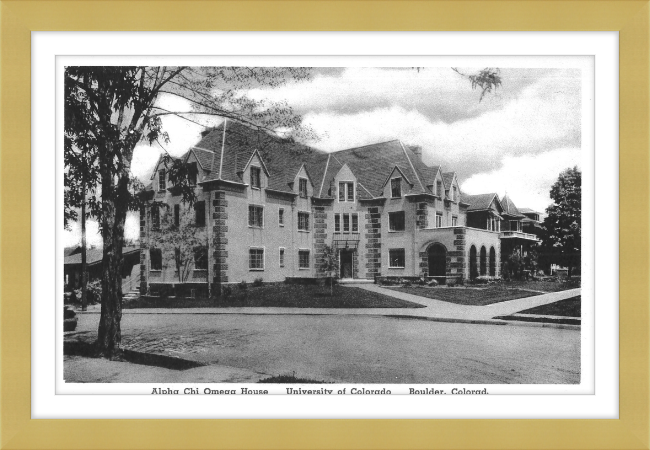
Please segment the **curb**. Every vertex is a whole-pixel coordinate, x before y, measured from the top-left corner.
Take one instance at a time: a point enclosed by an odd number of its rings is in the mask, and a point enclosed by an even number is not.
[[[380,317],[385,317],[401,319],[406,319],[423,320],[436,322],[459,323],[473,324],[492,325],[500,325],[519,326],[530,327],[553,328],[562,329],[581,330],[581,325],[560,324],[537,322],[510,321],[495,319],[469,319],[447,318],[443,318],[420,316],[398,315],[383,315]]]

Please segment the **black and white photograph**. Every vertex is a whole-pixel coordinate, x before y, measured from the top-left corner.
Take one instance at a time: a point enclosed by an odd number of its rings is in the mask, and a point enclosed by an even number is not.
[[[141,394],[205,394],[205,389],[236,394],[490,394],[496,385],[579,385],[584,380],[583,349],[583,313],[594,297],[582,294],[585,261],[582,255],[582,173],[586,154],[594,151],[584,140],[585,110],[585,67],[558,56],[556,66],[520,64],[515,56],[506,63],[496,58],[488,64],[401,66],[174,65],[170,66],[66,65],[61,75],[63,117],[56,132],[63,134],[62,219],[57,235],[62,264],[57,275],[63,313],[63,380],[65,384],[142,384]]]

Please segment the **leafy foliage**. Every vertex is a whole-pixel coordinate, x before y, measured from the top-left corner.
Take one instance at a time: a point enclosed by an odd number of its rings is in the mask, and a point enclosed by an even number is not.
[[[546,209],[547,215],[544,220],[544,231],[542,237],[542,250],[549,261],[567,267],[571,276],[573,269],[580,266],[581,256],[581,171],[575,167],[563,171],[551,188],[550,195],[554,203]]]
[[[325,245],[322,251],[321,258],[321,269],[329,275],[330,289],[330,295],[333,295],[333,286],[338,273],[339,263],[338,253],[336,249],[329,245]]]
[[[456,68],[451,68],[456,72],[462,76],[467,78],[471,83],[472,89],[477,89],[478,87],[481,91],[479,102],[483,99],[485,95],[494,91],[500,86],[502,85],[502,81],[499,68],[491,68],[487,67],[474,74],[465,74],[461,72]]]

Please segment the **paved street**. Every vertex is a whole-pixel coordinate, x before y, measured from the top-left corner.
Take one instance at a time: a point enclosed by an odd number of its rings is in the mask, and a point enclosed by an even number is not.
[[[167,354],[230,367],[236,370],[273,375],[294,374],[299,377],[335,382],[368,383],[554,383],[578,383],[580,379],[580,331],[573,329],[468,324],[369,316],[318,315],[170,314],[124,314],[122,324],[124,344],[133,349]],[[81,314],[77,331],[96,332],[99,314]],[[66,362],[66,380],[81,381],[83,375]],[[211,381],[204,369],[200,381]],[[139,382],[137,374],[128,381]]]

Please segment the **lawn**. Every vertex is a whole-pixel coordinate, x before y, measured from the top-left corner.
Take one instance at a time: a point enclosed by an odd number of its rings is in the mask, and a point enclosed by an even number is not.
[[[329,287],[305,285],[297,285],[277,284],[258,287],[252,287],[242,290],[234,285],[232,295],[220,297],[216,299],[161,298],[147,297],[131,301],[124,304],[123,309],[150,308],[174,308],[269,307],[326,308],[418,308],[423,306],[418,304],[375,293],[358,288],[334,286],[334,295],[330,296]]]
[[[567,281],[513,281],[503,282],[510,288],[515,288],[527,290],[546,292],[557,292],[576,288],[580,288],[580,280],[569,280]]]
[[[518,314],[551,315],[552,316],[581,317],[581,296],[571,297],[571,298],[548,304],[524,310],[517,313]]]
[[[510,289],[501,284],[499,285],[491,285],[479,288],[453,287],[455,288],[441,287],[430,288],[422,287],[394,288],[396,291],[403,292],[419,296],[462,305],[483,306],[495,303],[516,299],[540,295],[539,293],[518,289]]]

